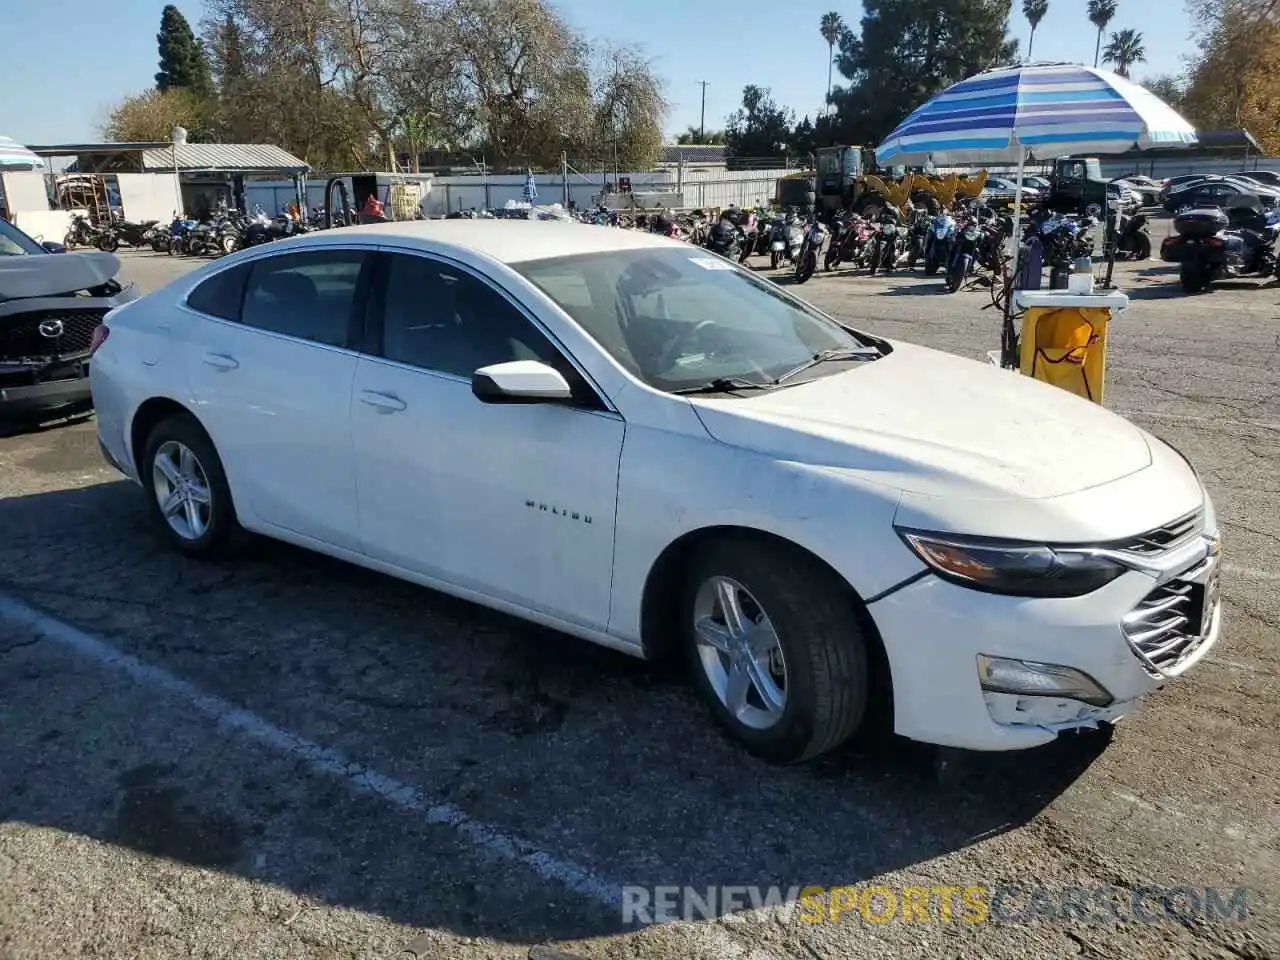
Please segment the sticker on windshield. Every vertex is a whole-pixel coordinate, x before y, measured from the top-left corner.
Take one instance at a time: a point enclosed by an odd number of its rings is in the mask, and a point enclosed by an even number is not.
[[[733,270],[735,266],[726,260],[712,257],[690,257],[690,262],[706,270]]]

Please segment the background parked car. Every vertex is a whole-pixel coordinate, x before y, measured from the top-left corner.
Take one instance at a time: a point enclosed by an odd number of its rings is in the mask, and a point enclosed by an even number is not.
[[[1137,194],[1143,207],[1158,206],[1160,202],[1160,195],[1163,185],[1163,181],[1158,181],[1143,175],[1132,175],[1121,178],[1128,187]]]
[[[5,220],[0,220],[0,418],[7,420],[37,420],[91,406],[88,360],[94,333],[108,310],[139,298],[135,285],[123,286],[116,278],[120,260],[108,253],[64,253],[56,243],[41,244]]]
[[[1280,191],[1255,182],[1234,177],[1208,176],[1183,184],[1167,194],[1163,206],[1169,213],[1177,213],[1192,209],[1210,207],[1224,207],[1239,196],[1257,196],[1264,207],[1269,208],[1280,205]]]
[[[1014,203],[1017,190],[1017,182],[1012,178],[989,176],[984,185],[983,196],[992,204],[1002,205]],[[1022,197],[1024,204],[1038,200],[1041,191],[1026,187],[1024,182]]]

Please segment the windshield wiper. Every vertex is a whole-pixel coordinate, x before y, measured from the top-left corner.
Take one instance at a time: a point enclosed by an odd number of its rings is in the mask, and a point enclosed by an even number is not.
[[[680,395],[726,393],[743,390],[765,390],[772,389],[775,384],[753,381],[738,377],[719,377],[697,386],[677,389],[668,392]]]
[[[774,381],[775,385],[780,384],[806,371],[823,363],[838,361],[864,359],[875,359],[881,357],[881,351],[875,347],[861,347],[859,348],[845,348],[825,350],[815,354],[809,359],[781,375]]]

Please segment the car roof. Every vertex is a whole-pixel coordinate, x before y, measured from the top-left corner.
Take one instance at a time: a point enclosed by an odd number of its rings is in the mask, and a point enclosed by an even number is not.
[[[359,225],[309,234],[298,241],[302,246],[313,240],[338,242],[355,236],[370,242],[447,244],[484,255],[506,264],[601,252],[684,246],[681,242],[641,230],[632,230],[566,221],[473,218],[446,220],[420,220]]]

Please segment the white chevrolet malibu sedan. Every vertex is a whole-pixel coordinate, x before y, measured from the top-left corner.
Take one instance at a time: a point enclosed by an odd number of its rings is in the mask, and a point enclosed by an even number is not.
[[[907,739],[992,751],[1033,747],[1065,731],[1115,721],[1144,693],[1189,670],[1219,637],[1219,527],[1202,483],[1181,454],[1126,420],[1057,388],[968,360],[867,334],[840,323],[782,289],[700,248],[638,232],[547,221],[462,220],[348,227],[254,248],[216,261],[109,315],[95,338],[91,377],[103,455],[143,489],[158,528],[180,552],[198,557],[224,554],[248,532],[278,538],[640,656],[683,655],[715,717],[752,753],[781,763],[828,752],[878,716]]]

